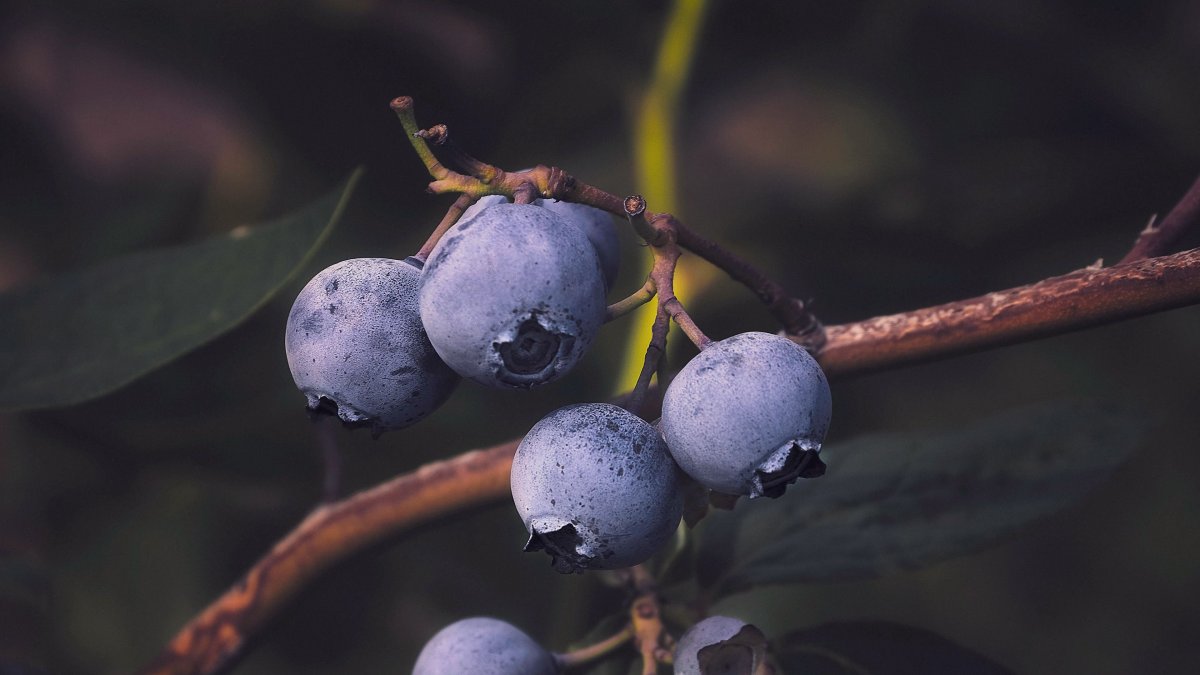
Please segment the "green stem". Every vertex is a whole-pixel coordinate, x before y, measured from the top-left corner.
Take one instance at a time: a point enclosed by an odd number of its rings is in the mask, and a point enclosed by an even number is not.
[[[401,96],[391,101],[391,107],[399,119],[411,144],[431,176],[437,181],[450,175],[450,171],[439,162],[421,134],[421,130],[416,121],[413,105],[413,98],[406,96]]]
[[[612,321],[629,313],[653,299],[656,293],[654,284],[651,280],[647,280],[643,286],[638,290],[621,300],[608,306],[606,310],[606,322]]]

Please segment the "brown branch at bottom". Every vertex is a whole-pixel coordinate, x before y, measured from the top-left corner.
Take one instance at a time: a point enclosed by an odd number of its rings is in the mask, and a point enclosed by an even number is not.
[[[143,675],[171,675],[224,673],[235,664],[250,639],[258,635],[289,601],[322,573],[367,548],[419,524],[500,499],[509,493],[509,474],[518,439],[484,450],[472,451],[449,460],[433,463],[336,503],[320,506],[251,568],[243,578],[182,629],[153,662],[140,671]]]
[[[147,675],[222,673],[230,669],[250,639],[258,635],[286,604],[323,572],[376,543],[395,537],[413,527],[466,509],[498,501],[509,495],[509,473],[518,440],[432,464],[336,503],[320,507],[261,559],[245,577],[183,628],[156,660],[141,672]],[[1080,271],[1034,284],[959,302],[828,328],[828,343],[818,356],[829,376],[847,376],[1037,338],[1200,302],[1200,253],[1200,249],[1112,268]]]

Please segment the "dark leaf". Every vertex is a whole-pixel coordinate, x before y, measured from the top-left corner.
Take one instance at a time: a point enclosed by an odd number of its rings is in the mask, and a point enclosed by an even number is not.
[[[1145,423],[1132,413],[1097,404],[1043,404],[998,415],[953,432],[874,435],[853,440],[822,452],[830,466],[827,476],[794,486],[783,498],[742,503],[733,513],[712,513],[696,530],[699,583],[713,598],[759,584],[862,579],[911,568],[978,551],[1032,521],[1065,508],[1105,480],[1133,449]]]
[[[808,675],[926,675],[934,673],[952,673],[956,675],[1009,675],[1008,669],[929,631],[898,624],[865,621],[829,624],[790,634],[773,642],[773,652],[785,672]]]
[[[44,568],[30,557],[11,552],[0,550],[0,627],[0,675],[7,673],[42,672],[27,665],[45,660],[48,645],[51,625],[47,609],[50,604],[49,583]]]
[[[184,246],[141,252],[0,295],[0,409],[25,409],[68,405],[94,398],[118,388],[230,330],[263,306],[310,258],[334,227],[361,173],[356,171],[343,186],[303,210],[254,228],[238,228],[225,235]]]

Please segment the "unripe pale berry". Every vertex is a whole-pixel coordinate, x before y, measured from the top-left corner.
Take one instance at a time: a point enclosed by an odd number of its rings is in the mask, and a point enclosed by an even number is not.
[[[564,407],[547,415],[530,430],[517,449],[511,472],[511,489],[516,507],[531,536],[525,550],[545,550],[552,557],[554,569],[562,573],[626,567],[642,562],[654,554],[675,530],[681,518],[682,504],[678,471],[657,431],[635,415],[611,404],[591,403]]]
[[[605,292],[596,252],[583,233],[549,210],[532,205],[498,204],[451,228],[432,251],[423,271],[419,295],[420,316],[433,346],[445,362],[459,374],[493,387],[532,387],[561,377],[578,362],[604,322]]]
[[[739,619],[722,616],[713,616],[700,621],[684,633],[677,644],[674,659],[674,675],[701,675],[699,653],[701,649],[731,639],[749,624]],[[761,657],[748,646],[743,653],[735,654],[720,665],[728,667],[730,675],[746,675],[753,672]],[[727,672],[724,670],[713,671],[710,663],[709,674],[714,675]]]
[[[619,271],[620,253],[620,246],[612,216],[603,210],[583,204],[539,198],[533,201],[533,205],[541,206],[563,217],[565,221],[581,229],[593,246],[598,256],[605,282],[606,291],[611,290]],[[500,195],[489,195],[481,198],[464,212],[460,218],[460,223],[469,220],[485,209],[498,204],[508,203],[507,199]]]
[[[555,675],[558,671],[553,657],[521,630],[504,621],[486,617],[475,617],[461,620],[442,629],[422,648],[412,672],[415,675]]]
[[[685,366],[668,387],[663,400],[661,430],[672,454],[683,471],[705,486],[721,492],[739,495],[777,497],[797,478],[822,476],[825,466],[817,457],[831,418],[831,399],[828,384],[817,362],[805,350],[785,337],[750,331],[711,344]]]
[[[310,409],[334,412],[348,425],[370,426],[375,433],[405,427],[428,415],[446,400],[460,378],[438,358],[422,327],[416,303],[420,272],[418,263],[380,258],[359,258],[339,262],[320,272],[304,287],[294,302],[287,322],[285,344],[290,370]]]

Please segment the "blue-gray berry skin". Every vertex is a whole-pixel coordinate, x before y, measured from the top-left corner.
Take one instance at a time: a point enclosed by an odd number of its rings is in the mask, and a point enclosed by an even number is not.
[[[827,381],[817,362],[804,349],[782,336],[750,331],[713,343],[690,361],[672,381],[663,397],[661,429],[671,453],[683,471],[705,486],[720,492],[739,495],[777,497],[796,479],[821,476],[825,468],[818,455],[831,419],[831,398]]]
[[[420,316],[436,352],[455,372],[492,387],[532,387],[563,377],[581,358],[603,324],[606,304],[603,280],[595,250],[580,230],[565,224],[557,214],[537,206],[505,203],[493,206],[451,227],[431,253],[423,271],[419,293]]]
[[[620,246],[613,218],[609,213],[597,208],[581,204],[545,199],[535,199],[532,204],[546,208],[562,216],[564,220],[581,229],[594,247],[599,259],[604,277],[606,291],[611,290],[619,272]],[[473,218],[485,209],[498,204],[508,203],[505,197],[498,195],[489,195],[481,198],[464,212],[460,218],[460,223]]]
[[[424,646],[417,660],[411,675],[554,675],[559,672],[552,656],[522,631],[506,622],[489,617],[476,617],[461,620],[442,629]]]
[[[496,205],[510,203],[508,199],[502,195],[486,195],[481,197],[473,204],[465,210],[459,218],[458,223],[463,223],[474,218],[484,210]]]
[[[705,647],[728,640],[738,634],[747,624],[739,619],[722,616],[711,616],[695,624],[682,636],[677,644],[674,659],[674,675],[701,675],[698,652]]]
[[[544,550],[551,555],[554,569],[564,573],[627,567],[648,560],[674,532],[683,513],[679,473],[658,432],[645,421],[617,406],[601,403],[566,406],[547,415],[532,428],[516,450],[511,473],[511,490],[516,507],[530,535],[526,551]]]
[[[287,322],[285,344],[289,366],[298,389],[306,396],[309,409],[335,412],[348,425],[371,427],[374,433],[405,427],[427,416],[447,399],[460,378],[440,360],[426,336],[417,309],[417,289],[421,271],[416,263],[382,258],[360,258],[339,262],[320,272],[303,289],[294,302]]]
[[[605,282],[606,291],[611,289],[619,271],[620,253],[620,246],[612,215],[602,210],[583,204],[547,199],[537,199],[534,203],[559,214],[566,220],[582,230],[597,252]]]

